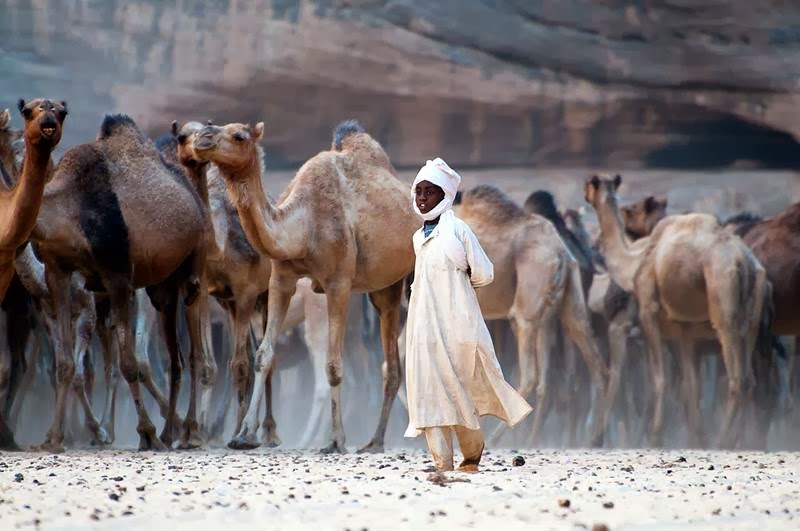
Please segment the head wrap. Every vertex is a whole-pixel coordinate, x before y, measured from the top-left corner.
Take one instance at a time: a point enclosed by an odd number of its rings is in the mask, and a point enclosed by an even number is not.
[[[455,232],[455,214],[451,211],[461,179],[460,175],[454,170],[448,166],[446,162],[440,158],[428,161],[419,171],[411,187],[412,201],[415,212],[426,221],[430,221],[439,218],[438,228],[439,236],[442,240],[444,251],[458,269],[467,270],[466,252],[463,244]],[[415,200],[415,194],[416,186],[422,181],[427,181],[439,187],[443,190],[445,197],[436,207],[424,214],[419,210]]]

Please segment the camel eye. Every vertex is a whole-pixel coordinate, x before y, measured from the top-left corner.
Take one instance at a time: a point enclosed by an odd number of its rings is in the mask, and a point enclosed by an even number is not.
[[[178,137],[178,141],[180,144],[184,144],[187,138],[187,135],[185,134],[180,134]]]
[[[241,142],[245,140],[246,138],[244,134],[245,133],[237,132],[235,133],[234,133],[233,137],[237,142]]]

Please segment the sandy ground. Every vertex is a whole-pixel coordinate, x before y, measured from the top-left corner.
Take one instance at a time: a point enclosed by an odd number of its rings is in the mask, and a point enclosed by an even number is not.
[[[603,529],[596,524],[605,524],[610,529],[797,529],[800,525],[800,453],[732,453],[701,451],[493,451],[485,455],[483,472],[477,475],[453,474],[448,477],[455,481],[440,485],[428,481],[428,458],[421,450],[391,451],[383,455],[323,456],[317,453],[261,450],[247,453],[205,452],[138,453],[133,451],[72,451],[62,455],[27,453],[0,453],[0,528],[81,529],[249,529],[255,526],[277,529],[454,529],[463,527],[485,529]],[[523,456],[524,465],[514,466],[515,456]]]

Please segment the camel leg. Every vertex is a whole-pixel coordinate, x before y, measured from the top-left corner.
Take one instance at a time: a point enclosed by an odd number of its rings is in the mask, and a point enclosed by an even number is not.
[[[314,378],[314,388],[309,417],[299,443],[300,448],[308,448],[313,442],[316,435],[323,428],[330,429],[325,418],[325,405],[330,403],[330,389],[326,377],[326,359],[328,340],[328,329],[326,319],[327,308],[323,305],[313,305],[306,304],[306,319],[303,326],[304,339],[309,351],[312,363]]]
[[[104,365],[104,373],[106,388],[106,393],[101,423],[101,428],[107,437],[108,445],[115,441],[115,408],[119,377],[119,358],[115,343],[112,339],[112,332],[109,326],[110,309],[107,299],[97,305],[98,318],[96,328],[103,355]]]
[[[699,362],[700,358],[695,351],[694,341],[687,330],[683,329],[678,340],[679,346],[683,397],[685,404],[688,423],[689,439],[689,445],[693,448],[702,448],[704,444],[700,415],[700,397],[698,375],[699,377]]]
[[[350,281],[343,281],[336,284],[331,284],[324,286],[328,308],[328,321],[329,327],[328,334],[328,349],[326,371],[331,394],[331,416],[332,426],[331,443],[321,451],[325,453],[346,453],[345,436],[342,417],[342,379],[343,373],[342,356],[350,291]]]
[[[121,372],[129,386],[138,418],[137,429],[140,439],[139,450],[165,450],[166,448],[156,435],[156,431],[146,409],[140,385],[140,364],[134,349],[134,342],[130,318],[133,302],[133,291],[128,284],[119,282],[110,282],[107,286],[111,302],[112,326],[115,332],[119,355]]]
[[[155,323],[159,316],[147,299],[145,290],[137,290],[135,295],[137,314],[135,334],[134,352],[138,363],[139,379],[158,405],[162,417],[166,420],[169,414],[169,403],[167,398],[154,380],[150,363],[149,351]]]
[[[18,450],[19,448],[14,439],[13,433],[6,420],[5,410],[6,410],[5,404],[0,404],[0,450]],[[9,349],[0,347],[0,370],[3,374],[0,374],[0,380],[6,379],[10,378],[11,362]],[[5,324],[7,320],[3,311],[0,317],[2,321],[2,326],[0,326],[0,333],[4,336],[1,341],[5,342],[7,331]]]
[[[567,335],[575,344],[581,353],[588,368],[595,389],[597,400],[594,400],[590,441],[591,446],[596,447],[602,446],[605,432],[609,418],[609,413],[615,397],[609,392],[608,379],[609,371],[597,347],[591,328],[589,317],[580,282],[580,275],[577,264],[573,262],[569,266],[569,277],[566,287],[560,314],[560,321]]]
[[[266,333],[257,351],[254,369],[254,383],[249,406],[241,427],[232,440],[228,443],[228,447],[234,449],[250,449],[260,446],[257,436],[259,424],[259,411],[261,403],[264,399],[266,378],[274,363],[274,351],[289,304],[296,287],[297,278],[291,272],[281,268],[279,263],[273,262],[273,269],[270,280]]]
[[[609,408],[608,413],[612,409],[618,395],[622,377],[622,374],[626,367],[627,349],[628,336],[630,328],[631,320],[630,312],[620,312],[611,319],[608,330],[609,355],[610,359],[609,368],[608,390],[607,395]],[[631,418],[625,420],[630,424]],[[607,419],[605,425],[608,426]]]
[[[53,264],[48,263],[44,273],[56,313],[55,332],[52,336],[54,344],[56,383],[56,401],[54,411],[54,418],[41,449],[53,452],[64,452],[64,426],[68,395],[75,371],[73,340],[73,324],[71,312],[72,307],[70,274],[61,270]]]
[[[186,309],[186,319],[190,342],[189,368],[190,372],[189,403],[179,447],[183,449],[188,449],[200,447],[205,443],[203,432],[198,421],[198,408],[199,386],[203,386],[203,393],[211,393],[216,375],[216,363],[208,348],[207,341],[207,328],[209,320],[207,290],[204,279],[201,279],[201,290],[199,296]]]
[[[230,364],[231,376],[237,399],[236,431],[238,433],[247,410],[248,392],[252,384],[250,360],[248,349],[248,336],[250,328],[250,321],[255,305],[255,297],[238,298],[234,303],[231,313],[233,324],[233,333],[234,349]]]
[[[162,414],[165,420],[160,437],[161,442],[168,448],[172,447],[173,442],[180,432],[180,420],[177,414],[177,406],[181,385],[183,366],[183,358],[180,351],[177,328],[177,298],[174,294],[166,300],[158,313],[158,319],[162,336],[166,344],[169,355],[169,395],[167,409]]]
[[[401,378],[397,338],[399,323],[400,304],[402,295],[403,282],[401,281],[383,290],[371,293],[370,299],[377,312],[380,319],[380,330],[385,359],[383,366],[383,400],[378,425],[372,439],[359,453],[382,453],[384,449],[384,440],[392,405],[400,385]]]
[[[28,339],[26,347],[28,361],[16,392],[8,408],[4,413],[9,425],[13,427],[17,426],[19,415],[26,397],[33,385],[36,375],[38,359],[41,346],[39,340],[35,336],[31,335]]]
[[[651,446],[658,447],[663,446],[663,407],[665,388],[664,348],[659,319],[659,312],[658,291],[653,271],[638,275],[639,282],[637,286],[640,318],[643,333],[646,339],[653,390],[653,408],[651,426],[649,434],[649,442]],[[643,267],[652,267],[652,265],[645,263]]]
[[[214,352],[211,331],[211,322],[207,287],[204,292],[200,294],[201,337],[201,357],[202,363],[200,371],[200,401],[198,417],[201,431],[207,436],[211,427],[211,414],[214,388],[218,377],[218,366]],[[203,279],[200,284],[203,285]]]
[[[10,394],[12,371],[12,357],[11,348],[8,341],[8,317],[5,311],[0,310],[0,407],[4,412]]]
[[[109,444],[108,436],[103,430],[92,409],[89,398],[91,391],[88,391],[92,377],[88,376],[89,358],[88,352],[96,321],[96,315],[93,297],[86,295],[87,303],[82,309],[75,325],[76,335],[75,350],[74,354],[76,371],[73,381],[73,390],[78,401],[83,410],[86,426],[92,436],[91,445],[100,445]]]

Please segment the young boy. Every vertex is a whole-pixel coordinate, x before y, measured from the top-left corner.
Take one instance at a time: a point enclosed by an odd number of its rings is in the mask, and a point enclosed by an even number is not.
[[[406,380],[410,423],[404,436],[415,437],[424,432],[437,472],[453,470],[452,434],[456,434],[464,459],[458,471],[476,472],[485,445],[478,418],[483,415],[494,415],[513,427],[531,411],[530,405],[505,381],[477,300],[475,289],[493,282],[493,266],[468,225],[454,215],[452,206],[461,178],[441,158],[428,162],[418,173],[412,186],[415,210],[424,219],[424,226],[412,236],[416,259],[407,323]]]

